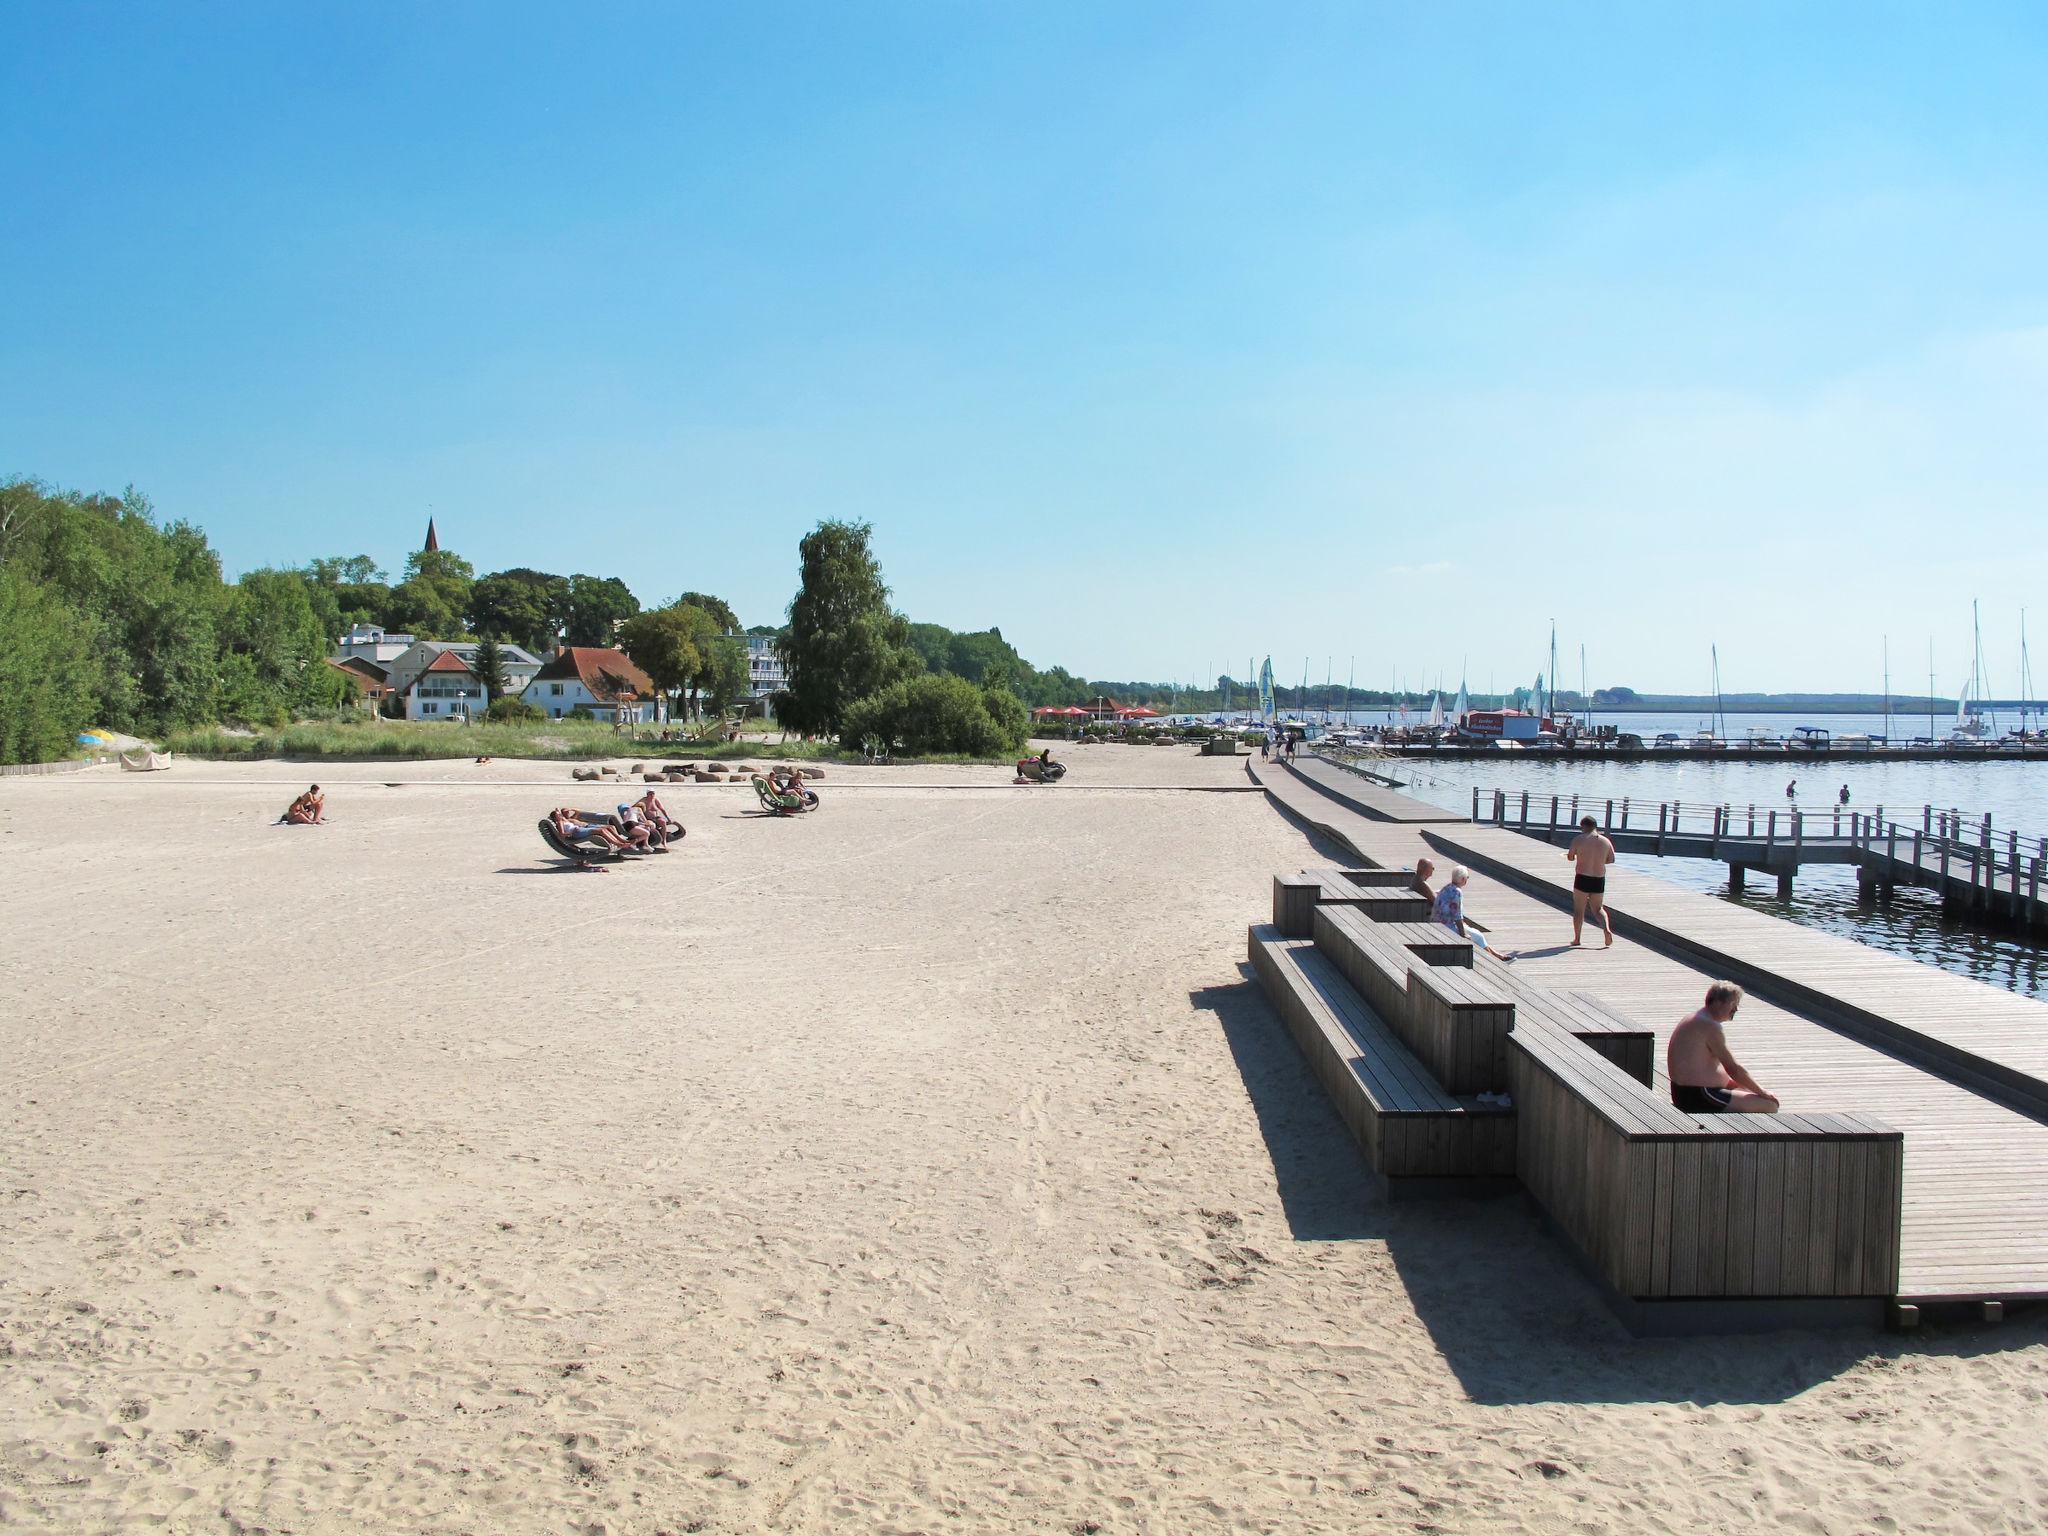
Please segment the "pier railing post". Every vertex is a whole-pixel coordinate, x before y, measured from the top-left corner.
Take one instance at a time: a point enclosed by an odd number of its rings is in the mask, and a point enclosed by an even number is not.
[[[1522,830],[1526,832],[1528,822],[1529,800],[1529,794],[1526,790],[1522,792],[1520,804],[1520,825]]]
[[[2028,880],[2028,890],[2025,920],[2030,923],[2037,923],[2039,919],[2039,884],[2042,861],[2041,857],[2037,856],[2030,861]]]
[[[1796,847],[1803,846],[1803,812],[1796,808],[1791,812],[1793,840]]]
[[[1611,834],[1613,827],[1613,801],[1610,797],[1606,802],[1603,830]]]
[[[1726,817],[1726,806],[1715,807],[1710,853],[1718,855],[1719,847]]]
[[[1475,784],[1472,790],[1472,818],[1475,823],[1481,822],[1480,810],[1480,788]]]
[[[1666,807],[1660,802],[1659,811],[1659,823],[1657,835],[1656,852],[1662,854],[1665,835],[1666,815]]]
[[[1552,795],[1550,806],[1550,827],[1554,833],[1557,826],[1560,802],[1560,796]]]
[[[1766,849],[1767,853],[1774,849],[1776,840],[1778,811],[1774,810],[1770,811],[1768,816]]]

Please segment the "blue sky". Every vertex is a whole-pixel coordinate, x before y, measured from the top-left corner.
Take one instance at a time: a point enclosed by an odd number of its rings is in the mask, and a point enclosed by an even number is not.
[[[0,26],[0,469],[87,490],[140,486],[164,513],[203,524],[231,570],[364,551],[396,570],[433,511],[445,542],[478,564],[621,574],[648,603],[691,587],[725,594],[749,622],[777,620],[794,587],[796,539],[822,516],[868,518],[899,605],[917,619],[1002,630],[1030,658],[1098,676],[1192,678],[1271,654],[1283,677],[1356,665],[1360,683],[1528,681],[1557,632],[1598,683],[1703,691],[1715,642],[1728,689],[1877,688],[1886,634],[1899,678],[1923,669],[1930,635],[1946,690],[1968,665],[1969,599],[1982,598],[1995,687],[2009,692],[2020,610],[2048,573],[2040,532],[2048,472],[2048,12],[2020,6],[503,5],[99,7],[14,0]]]

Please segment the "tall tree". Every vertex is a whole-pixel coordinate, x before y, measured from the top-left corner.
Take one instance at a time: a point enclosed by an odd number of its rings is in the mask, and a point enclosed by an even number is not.
[[[0,565],[0,763],[48,762],[68,756],[78,733],[93,722],[93,671],[77,642],[84,620],[48,586],[31,580],[27,574]]]
[[[486,707],[506,692],[509,685],[499,641],[487,634],[477,646],[473,669],[483,687]]]
[[[800,541],[800,589],[789,610],[789,628],[779,647],[790,673],[784,715],[794,729],[836,734],[845,709],[855,700],[915,674],[920,665],[909,645],[908,622],[888,607],[888,590],[870,546],[871,524],[827,520]]]
[[[568,578],[564,630],[565,644],[582,646],[610,646],[618,644],[620,626],[641,611],[638,601],[624,583],[617,578],[576,574]]]

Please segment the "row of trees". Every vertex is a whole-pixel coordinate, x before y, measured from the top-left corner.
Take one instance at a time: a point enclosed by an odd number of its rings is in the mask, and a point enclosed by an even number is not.
[[[51,492],[32,481],[0,482],[0,762],[60,758],[87,724],[145,735],[226,718],[265,721],[336,707],[350,696],[347,679],[321,664],[331,632],[306,577],[297,572],[258,569],[229,584],[202,531],[183,521],[158,523],[147,500],[132,489],[119,498]]]

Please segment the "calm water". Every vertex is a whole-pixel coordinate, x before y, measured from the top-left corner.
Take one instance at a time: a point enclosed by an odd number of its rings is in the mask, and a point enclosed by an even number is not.
[[[1534,756],[1509,760],[1401,762],[1380,765],[1418,798],[1469,813],[1473,788],[1530,794],[1532,817],[1554,794],[1604,802],[1609,797],[1653,804],[1665,800],[1783,808],[1787,781],[1797,774],[1799,803],[1810,815],[1834,805],[1840,787],[1848,785],[1853,808],[1870,812],[1882,805],[1888,818],[1917,825],[1924,804],[1955,808],[1972,817],[1991,812],[1995,830],[2016,829],[2025,841],[2048,833],[2048,763],[2004,762],[1738,762],[1691,759],[1674,762],[1570,762]],[[2048,999],[2048,964],[2035,946],[1945,921],[1933,893],[1899,889],[1891,906],[1859,906],[1853,867],[1813,865],[1801,870],[1790,900],[1778,900],[1775,880],[1754,878],[1740,899],[1726,896],[1726,866],[1716,861],[1624,854],[1621,865],[1902,954],[2035,997]]]

